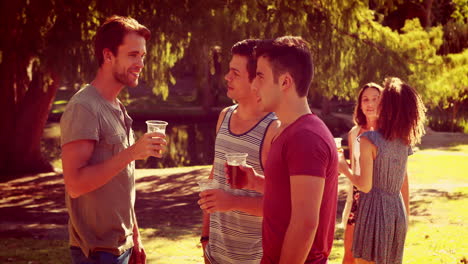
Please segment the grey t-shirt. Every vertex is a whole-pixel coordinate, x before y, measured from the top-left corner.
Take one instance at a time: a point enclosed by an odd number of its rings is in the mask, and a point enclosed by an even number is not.
[[[66,193],[66,204],[69,214],[69,228],[70,246],[79,246],[87,257],[91,251],[104,251],[119,255],[133,246],[134,206],[135,198],[134,162],[130,162],[127,167],[117,174],[107,183],[95,190],[76,198],[72,198]],[[69,102],[60,122],[61,130],[61,145],[78,140],[96,140],[94,151],[87,165],[93,165],[105,161],[134,143],[134,134],[131,128],[132,120],[128,115],[123,105],[119,102],[120,107],[114,106],[102,97],[93,85],[88,85],[75,94]]]

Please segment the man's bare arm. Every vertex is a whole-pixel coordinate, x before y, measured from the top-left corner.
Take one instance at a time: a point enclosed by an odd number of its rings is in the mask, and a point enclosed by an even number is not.
[[[95,147],[95,141],[91,140],[78,140],[65,144],[62,148],[62,161],[65,184],[67,191],[72,198],[76,198],[84,194],[88,193],[97,189],[105,184],[127,166],[133,160],[145,158],[149,156],[161,157],[160,150],[164,151],[166,143],[164,139],[164,135],[156,132],[146,134],[141,138],[135,144],[113,156],[109,159],[98,164],[92,165],[87,165],[91,157]]]
[[[287,264],[304,263],[312,247],[319,222],[320,210],[325,183],[325,179],[321,177],[303,175],[290,176],[291,202],[291,218],[285,235],[279,264]]]

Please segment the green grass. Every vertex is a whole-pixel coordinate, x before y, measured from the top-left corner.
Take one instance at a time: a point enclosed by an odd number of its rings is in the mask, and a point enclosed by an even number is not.
[[[404,264],[423,264],[467,263],[468,253],[468,221],[468,209],[468,178],[466,177],[468,169],[468,145],[457,145],[443,150],[437,149],[430,149],[419,151],[410,156],[408,164],[411,193],[411,210],[410,225],[405,243]],[[329,263],[340,263],[343,255],[342,229],[338,227]]]
[[[2,238],[0,241],[0,263],[30,264],[67,264],[71,262],[69,255],[68,241],[54,240],[44,240],[29,238]]]
[[[413,155],[409,157],[408,166],[408,170],[410,183],[423,184],[431,184],[435,185],[440,184],[457,184],[461,182],[468,183],[468,180],[466,176],[468,171],[468,145],[458,145],[445,150],[431,149],[416,151]]]
[[[148,228],[146,229],[140,229],[142,238],[147,255],[148,263],[169,264],[182,264],[199,263],[202,258],[202,253],[201,244],[197,242],[200,240],[198,234],[180,236],[175,240],[171,238],[171,233],[165,234],[167,236],[161,237],[154,237],[153,234],[159,233],[154,229]]]
[[[467,202],[468,194],[468,187],[462,187],[454,190],[454,192],[432,199],[428,199],[427,208],[427,214],[421,217],[415,216],[408,232],[405,247],[404,263],[410,264],[429,263],[427,264],[452,263],[464,263],[468,257],[468,227],[466,221],[468,218]]]
[[[455,189],[453,193],[444,193],[441,195],[438,193],[422,193],[423,198],[412,199],[412,214],[410,218],[410,225],[405,244],[404,259],[403,264],[435,264],[458,263],[464,263],[468,257],[468,226],[466,222],[468,218],[467,202],[468,194],[468,187]],[[341,228],[337,228],[337,233],[333,248],[330,257],[330,263],[341,263],[343,255],[343,246]],[[413,210],[415,206],[418,210]]]

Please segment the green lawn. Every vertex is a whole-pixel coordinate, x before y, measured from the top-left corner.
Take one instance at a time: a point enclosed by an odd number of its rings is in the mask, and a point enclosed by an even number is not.
[[[468,145],[460,145],[442,150],[438,149],[428,149],[415,152],[409,159],[408,167],[410,184],[414,182],[416,184],[433,184],[437,185],[441,184],[456,185],[462,183],[468,184],[468,179],[466,176],[468,171],[464,170],[468,168]]]
[[[32,238],[2,238],[0,241],[0,263],[30,264],[67,264],[71,262],[68,254],[68,241],[58,240],[44,240]]]
[[[444,149],[427,149],[415,152],[409,159],[409,164],[411,196],[411,219],[405,247],[404,264],[418,264],[467,263],[468,253],[468,209],[468,178],[466,177],[468,169],[468,145],[461,145]],[[160,209],[158,214],[149,213],[150,220],[153,224],[141,229],[142,237],[148,257],[148,263],[169,264],[189,264],[202,263],[202,254],[199,242],[198,244],[200,223],[197,216],[201,215],[196,207],[192,205],[190,211],[166,211],[169,209]],[[0,233],[0,263],[38,264],[47,263],[69,263],[67,240],[47,240],[25,235],[20,236],[4,234]],[[167,181],[168,186],[175,186],[176,196],[171,192],[164,192],[166,187],[157,182],[157,178],[145,177],[140,184],[149,191],[149,200],[153,202],[166,199],[177,199],[177,195],[184,198],[183,205],[193,200],[192,192],[195,184],[187,186],[187,181],[194,181],[193,175],[188,174],[183,179],[178,176],[179,182]],[[330,258],[330,263],[341,263],[343,251],[342,229],[337,227],[334,245]],[[181,225],[185,216],[193,219],[192,224],[185,226]],[[159,185],[159,189],[154,188]]]
[[[454,190],[454,192],[444,194],[440,197],[431,198],[430,194],[425,200],[427,211],[420,216],[414,217],[407,236],[404,259],[404,263],[411,264],[427,263],[431,264],[448,263],[466,263],[468,256],[468,226],[466,220],[468,217],[467,203],[468,193],[468,187],[462,187]]]
[[[176,240],[164,237],[149,239],[147,238],[143,240],[145,247],[147,253],[148,263],[169,264],[184,263],[201,263],[202,257],[202,251],[201,246],[197,241],[199,240],[199,236],[185,236]],[[144,232],[148,231],[143,229],[143,237],[145,237]]]

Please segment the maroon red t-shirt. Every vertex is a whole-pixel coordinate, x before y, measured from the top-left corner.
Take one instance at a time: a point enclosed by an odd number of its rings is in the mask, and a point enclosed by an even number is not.
[[[305,263],[327,263],[332,246],[334,235],[337,204],[337,194],[338,160],[336,146],[331,133],[324,123],[315,114],[308,114],[302,116],[284,130],[272,144],[265,167],[265,185],[263,215],[263,254],[262,263],[279,263],[284,237],[290,221],[291,211],[290,177],[294,175],[305,175],[316,176],[325,178],[324,190],[320,210],[320,220],[314,241]]]

